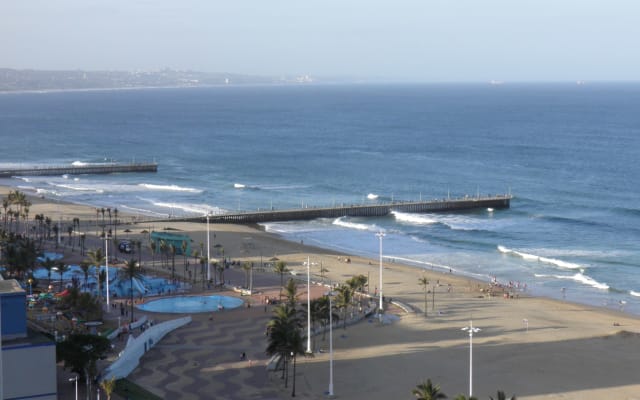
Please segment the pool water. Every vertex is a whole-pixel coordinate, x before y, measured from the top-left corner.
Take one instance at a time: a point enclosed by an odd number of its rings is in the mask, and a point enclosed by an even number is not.
[[[241,299],[234,297],[214,295],[208,296],[182,296],[168,297],[150,301],[143,304],[137,305],[137,308],[144,311],[167,313],[196,313],[213,312],[225,309],[231,309],[239,307],[244,303]]]

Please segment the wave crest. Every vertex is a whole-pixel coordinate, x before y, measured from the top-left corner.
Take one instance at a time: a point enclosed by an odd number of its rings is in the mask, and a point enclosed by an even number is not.
[[[333,225],[339,226],[351,229],[370,231],[379,231],[380,229],[374,224],[365,224],[350,222],[344,220],[345,217],[339,217],[332,222]]]
[[[518,256],[528,261],[535,261],[557,266],[558,267],[568,269],[578,269],[584,272],[585,266],[575,263],[571,263],[557,259],[549,258],[517,251],[510,249],[498,244],[497,248],[501,253],[513,255]]]
[[[577,273],[573,275],[553,275],[535,274],[536,277],[550,277],[563,280],[570,280],[590,286],[599,289],[604,290],[608,290],[611,288],[608,284],[596,281],[596,280],[588,276],[581,273]]]
[[[437,223],[438,221],[426,215],[422,214],[417,214],[405,213],[396,211],[392,211],[391,213],[397,221],[411,223],[409,224],[424,225],[428,225]]]
[[[193,188],[177,186],[178,185],[162,185],[142,183],[137,186],[143,187],[150,190],[167,191],[175,191],[195,193],[199,194],[203,192],[202,190]]]

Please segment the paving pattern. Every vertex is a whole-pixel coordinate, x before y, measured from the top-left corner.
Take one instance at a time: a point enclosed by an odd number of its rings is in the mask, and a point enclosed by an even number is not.
[[[165,399],[280,399],[285,390],[280,382],[270,382],[278,376],[266,372],[266,364],[269,358],[264,352],[267,342],[265,334],[265,327],[272,314],[272,306],[265,307],[254,295],[251,308],[241,308],[217,313],[192,314],[193,322],[169,334],[151,350],[144,355],[139,366],[128,378]],[[177,317],[169,315],[161,315],[158,319],[167,319]],[[246,353],[246,360],[241,360],[241,353]]]

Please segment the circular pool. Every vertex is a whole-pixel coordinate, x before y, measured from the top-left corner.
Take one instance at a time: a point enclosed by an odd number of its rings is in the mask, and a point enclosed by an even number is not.
[[[231,309],[239,307],[243,304],[243,300],[235,297],[213,295],[208,296],[182,296],[168,297],[150,301],[136,306],[139,309],[144,311],[166,313],[201,313],[218,311],[224,309]]]

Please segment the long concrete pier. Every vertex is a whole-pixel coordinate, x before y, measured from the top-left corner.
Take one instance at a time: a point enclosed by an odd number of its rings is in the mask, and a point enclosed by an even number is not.
[[[424,201],[393,202],[368,205],[355,205],[332,207],[306,208],[285,210],[274,210],[213,215],[209,216],[209,222],[216,223],[251,224],[269,222],[301,220],[310,220],[320,218],[336,218],[345,216],[356,217],[378,217],[388,215],[394,211],[410,213],[441,212],[451,212],[478,209],[502,209],[510,207],[511,194],[481,197],[467,197],[455,199],[447,199]],[[192,222],[206,222],[206,217],[198,217],[194,218],[179,218],[176,220]]]
[[[25,176],[45,176],[66,175],[97,174],[126,173],[137,172],[157,172],[158,164],[154,162],[152,163],[105,163],[72,165],[52,165],[30,166],[22,168],[0,169],[0,177]]]

